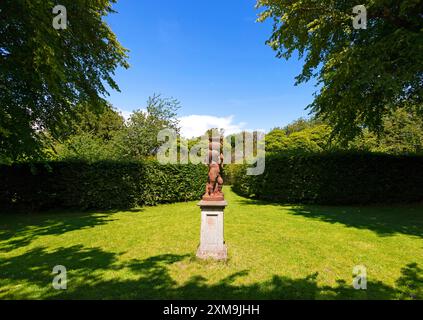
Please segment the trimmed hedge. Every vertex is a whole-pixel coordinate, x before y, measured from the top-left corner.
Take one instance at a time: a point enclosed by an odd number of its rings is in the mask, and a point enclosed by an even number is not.
[[[423,156],[395,156],[383,154],[365,153],[341,153],[300,154],[291,155],[285,154],[271,154],[266,156],[266,168],[264,174],[259,176],[246,176],[246,166],[242,166],[234,175],[233,190],[239,194],[254,198],[288,203],[343,204],[399,203],[407,203],[423,201]]]
[[[207,167],[203,165],[162,165],[154,161],[136,162],[119,162],[105,161],[90,163],[79,161],[55,162],[6,165],[0,166],[0,210],[25,210],[34,211],[57,208],[103,209],[126,208],[137,206],[193,200],[201,198],[207,178]]]

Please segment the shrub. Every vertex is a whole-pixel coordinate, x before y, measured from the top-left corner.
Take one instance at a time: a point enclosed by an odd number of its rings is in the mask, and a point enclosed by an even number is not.
[[[140,205],[155,205],[159,203],[186,201],[199,199],[204,191],[204,187],[207,176],[207,167],[203,165],[161,165],[155,161],[133,162],[124,162],[102,161],[91,163],[80,161],[69,161],[65,162],[31,163],[0,166],[0,210],[40,210],[58,208],[102,209],[123,208],[128,208]]]
[[[259,176],[246,176],[245,166],[235,174],[233,187],[236,192],[242,195],[255,198],[290,203],[345,204],[367,204],[374,203],[415,202],[423,200],[423,156],[395,156],[383,154],[342,152],[336,153],[292,154],[271,154],[266,156],[266,168],[264,174]]]

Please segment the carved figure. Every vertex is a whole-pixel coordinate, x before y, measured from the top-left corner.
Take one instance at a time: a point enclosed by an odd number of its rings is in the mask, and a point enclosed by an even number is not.
[[[222,191],[223,185],[223,180],[221,176],[221,173],[224,159],[222,151],[223,149],[223,137],[221,136],[219,137],[209,137],[208,156],[207,154],[206,164],[209,166],[208,179],[206,186],[206,191],[203,197],[203,200],[208,201],[224,201],[224,195]]]

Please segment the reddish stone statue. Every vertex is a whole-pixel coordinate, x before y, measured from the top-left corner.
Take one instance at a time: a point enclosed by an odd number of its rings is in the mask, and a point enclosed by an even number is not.
[[[208,201],[224,201],[224,195],[222,191],[223,184],[223,180],[221,174],[223,163],[223,137],[221,136],[219,137],[209,137],[209,142],[207,159],[206,164],[207,162],[209,168],[208,177],[208,181],[206,185],[206,192],[203,197],[203,200]]]

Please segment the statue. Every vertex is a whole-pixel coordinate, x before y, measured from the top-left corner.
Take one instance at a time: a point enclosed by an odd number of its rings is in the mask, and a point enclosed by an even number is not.
[[[208,180],[206,186],[206,191],[203,197],[204,201],[224,201],[224,195],[222,191],[223,184],[223,180],[221,176],[223,161],[224,157],[222,152],[223,148],[223,136],[219,136],[215,137],[211,136],[209,140],[206,162],[209,168],[208,176]]]
[[[223,163],[223,135],[209,137],[208,148],[205,161],[209,168],[208,175],[208,180],[206,186],[206,191],[198,205],[200,206],[201,210],[200,244],[197,250],[196,256],[201,259],[206,259],[210,258],[218,260],[226,260],[228,255],[227,252],[227,247],[224,240],[224,210],[227,205],[222,191],[223,181],[221,175]]]

